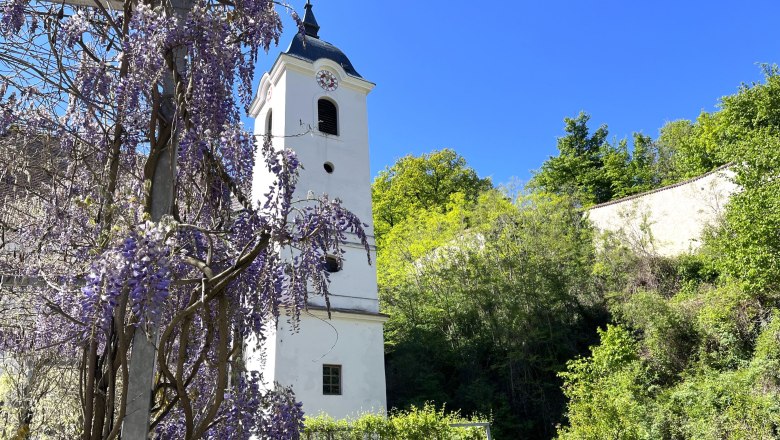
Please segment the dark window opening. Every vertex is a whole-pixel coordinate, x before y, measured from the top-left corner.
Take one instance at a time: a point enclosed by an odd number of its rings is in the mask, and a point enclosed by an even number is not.
[[[323,367],[323,395],[341,395],[341,365],[329,365],[325,364]]]
[[[272,127],[272,110],[269,110],[267,118],[266,129],[266,135],[270,136],[271,135]]]
[[[341,259],[337,257],[329,255],[325,257],[325,271],[332,273],[340,271],[342,268]]]
[[[323,165],[324,168],[327,173],[329,174],[333,173],[334,169],[334,165],[333,164],[329,162],[325,162]]]
[[[319,131],[327,134],[338,135],[338,117],[336,105],[332,102],[326,99],[320,99],[318,102],[318,111]]]

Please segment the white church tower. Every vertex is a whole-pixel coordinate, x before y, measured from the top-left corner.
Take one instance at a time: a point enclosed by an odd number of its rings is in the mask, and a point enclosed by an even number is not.
[[[375,85],[360,76],[344,53],[318,37],[319,27],[314,17],[311,4],[307,2],[304,15],[305,37],[299,33],[261,80],[258,93],[249,113],[255,119],[255,134],[272,134],[274,148],[288,147],[295,151],[305,169],[301,171],[295,199],[305,199],[310,192],[341,199],[344,206],[366,223],[372,257],[375,262],[370,185],[368,141],[367,96]],[[329,256],[331,320],[321,297],[311,296],[308,314],[302,314],[299,333],[292,333],[284,319],[280,319],[274,334],[269,335],[264,363],[248,358],[248,368],[262,369],[265,382],[292,386],[307,415],[327,414],[338,419],[363,413],[384,411],[386,406],[383,340],[383,325],[387,317],[379,313],[375,267],[368,264],[365,251],[356,237],[350,235],[341,260]],[[256,200],[267,189],[262,174],[256,172],[254,186]]]

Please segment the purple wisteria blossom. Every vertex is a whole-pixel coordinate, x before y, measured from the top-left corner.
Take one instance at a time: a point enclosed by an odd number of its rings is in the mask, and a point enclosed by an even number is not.
[[[26,0],[12,0],[2,5],[2,17],[0,17],[0,35],[5,36],[14,34],[20,31],[25,22],[24,9],[25,5],[29,2]]]
[[[290,389],[265,389],[260,374],[244,370],[243,351],[247,340],[263,342],[265,332],[283,312],[296,321],[311,295],[329,295],[324,255],[339,255],[347,233],[356,234],[368,248],[362,222],[327,196],[297,206],[293,198],[300,162],[291,150],[271,148],[269,139],[259,140],[243,128],[240,118],[252,99],[253,67],[260,53],[278,42],[282,24],[272,0],[194,0],[177,12],[168,2],[96,2],[91,7],[24,0],[0,0],[0,205],[0,353],[21,358],[35,353],[39,360],[78,370],[81,407],[78,431],[83,438],[118,438],[127,411],[129,362],[136,331],[156,336],[156,371],[152,393],[151,431],[156,438],[177,439],[299,438],[303,414]],[[256,204],[249,194],[254,166],[265,167],[274,180]],[[174,201],[161,218],[152,216],[153,194],[164,183],[172,183]],[[156,177],[165,156],[176,158],[167,168],[171,181],[161,183]],[[28,427],[36,412],[31,406],[19,423]]]

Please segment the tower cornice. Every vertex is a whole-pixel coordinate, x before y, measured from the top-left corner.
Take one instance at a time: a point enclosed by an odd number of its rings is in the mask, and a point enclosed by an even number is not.
[[[257,94],[250,106],[249,112],[249,116],[256,118],[265,101],[268,85],[275,85],[286,70],[294,71],[306,75],[314,76],[317,71],[324,67],[334,70],[339,77],[341,86],[349,88],[353,90],[359,91],[367,95],[373,90],[376,84],[359,77],[351,76],[339,65],[333,61],[326,58],[322,58],[317,60],[313,63],[282,52],[277,59],[269,72],[265,73],[261,79]]]

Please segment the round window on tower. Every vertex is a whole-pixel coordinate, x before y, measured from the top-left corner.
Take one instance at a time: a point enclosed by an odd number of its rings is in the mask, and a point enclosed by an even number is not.
[[[332,174],[334,171],[334,165],[330,162],[325,162],[323,165],[324,170],[329,174]]]
[[[336,256],[330,255],[325,256],[325,270],[330,273],[340,272],[342,268],[342,262],[340,258]]]

